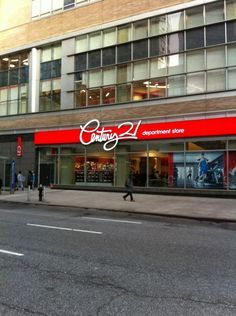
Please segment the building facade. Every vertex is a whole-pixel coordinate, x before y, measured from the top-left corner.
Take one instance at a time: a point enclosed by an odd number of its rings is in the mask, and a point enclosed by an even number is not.
[[[6,187],[12,185],[14,174],[21,170],[26,175],[29,170],[35,170],[38,181],[46,185],[69,185],[74,187],[123,188],[127,175],[132,172],[135,186],[148,189],[160,188],[235,190],[236,183],[236,0],[206,1],[166,1],[102,0],[34,0],[16,1],[13,6],[10,1],[1,0],[0,8],[0,174]]]

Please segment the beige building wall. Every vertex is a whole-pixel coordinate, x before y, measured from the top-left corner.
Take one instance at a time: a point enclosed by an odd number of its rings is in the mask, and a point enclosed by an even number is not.
[[[72,9],[43,18],[35,20],[31,20],[31,0],[0,0],[0,52],[30,44],[39,41],[43,39],[47,39],[90,27],[100,26],[103,24],[116,21],[121,19],[167,7],[182,3],[195,2],[187,0],[169,0],[168,2],[164,0],[157,1],[149,0],[103,0],[84,6]],[[7,15],[3,13],[7,11]]]

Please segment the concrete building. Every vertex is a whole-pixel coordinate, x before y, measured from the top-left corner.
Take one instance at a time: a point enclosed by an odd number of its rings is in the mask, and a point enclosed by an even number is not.
[[[216,1],[209,0],[180,1],[104,0],[32,0],[16,1],[0,0],[0,176],[5,187],[14,185],[14,174],[20,171],[26,176],[29,170],[35,170],[37,180],[45,185],[71,185],[75,187],[117,188],[122,187],[128,174],[132,172],[135,186],[148,189],[171,188],[198,190],[234,190],[236,186],[236,0],[226,0]]]

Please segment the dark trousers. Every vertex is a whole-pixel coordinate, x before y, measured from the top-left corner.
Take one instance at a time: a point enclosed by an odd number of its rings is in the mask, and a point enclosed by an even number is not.
[[[133,198],[132,192],[128,192],[122,197],[125,199],[129,196],[130,196],[130,199],[132,202]]]

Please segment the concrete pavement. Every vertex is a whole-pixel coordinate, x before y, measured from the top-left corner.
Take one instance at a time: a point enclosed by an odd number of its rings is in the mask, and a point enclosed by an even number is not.
[[[141,213],[181,217],[203,219],[211,219],[229,221],[236,221],[236,199],[231,199],[200,197],[172,196],[168,195],[138,194],[134,194],[135,202],[125,201],[122,199],[123,193],[113,192],[81,191],[79,190],[57,190],[47,188],[44,201],[39,203],[38,198],[38,190],[31,191],[29,196],[27,190],[21,191],[16,191],[13,195],[3,191],[0,197],[0,201],[24,203],[39,204],[54,206],[65,206],[81,208],[120,211]]]

